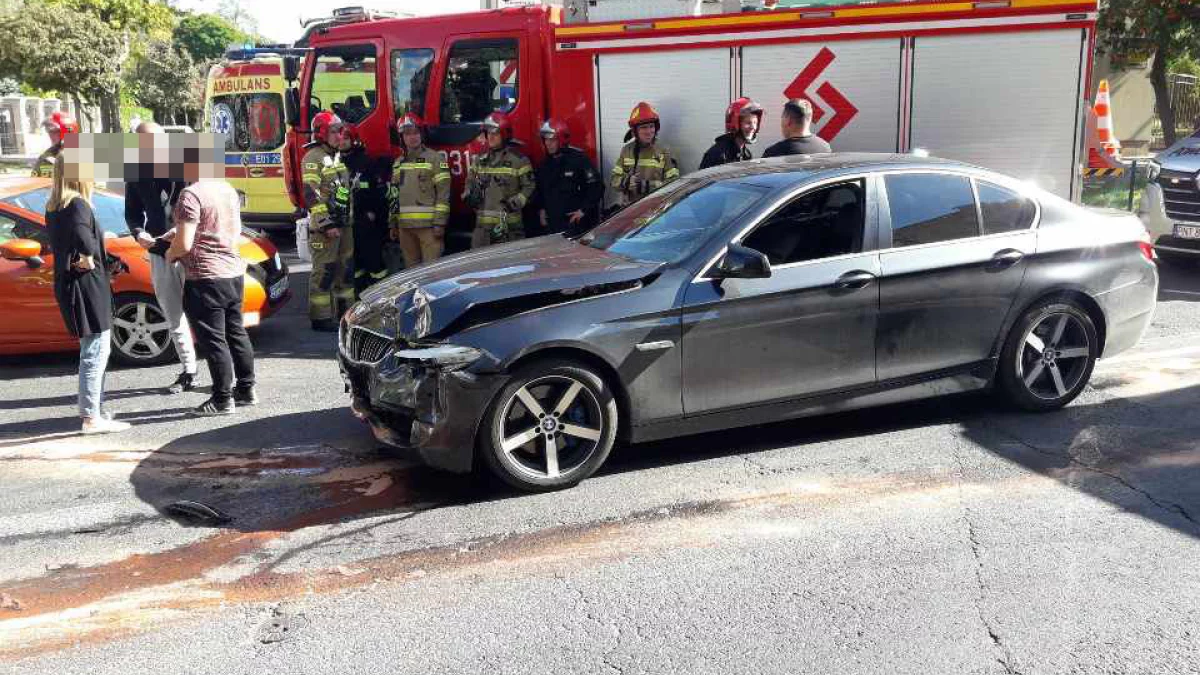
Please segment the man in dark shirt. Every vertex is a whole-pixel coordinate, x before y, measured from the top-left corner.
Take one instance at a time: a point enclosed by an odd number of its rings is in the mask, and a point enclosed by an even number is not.
[[[781,116],[781,128],[783,139],[765,150],[762,157],[766,158],[793,155],[806,155],[832,152],[830,145],[823,139],[813,134],[811,130],[812,106],[806,99],[792,99],[785,104]]]
[[[151,176],[155,166],[153,162],[154,134],[164,133],[162,127],[152,122],[144,122],[135,129],[139,135],[140,155],[148,156],[151,160],[142,162],[138,172],[150,175],[140,176],[138,181],[126,183],[125,220],[136,240],[149,254],[153,287],[158,304],[167,322],[183,371],[165,392],[174,394],[192,390],[195,386],[197,363],[192,333],[183,310],[184,271],[180,263],[167,261],[165,255],[174,232],[169,213],[174,207],[185,184]],[[151,331],[145,339],[153,341],[155,334]],[[148,326],[137,326],[138,330],[148,329]]]
[[[589,230],[596,225],[600,203],[603,197],[604,186],[596,169],[582,151],[569,146],[569,129],[564,121],[552,118],[545,122],[539,132],[546,151],[546,158],[536,172],[536,200],[540,206],[540,222],[545,234],[560,233],[576,236]]]

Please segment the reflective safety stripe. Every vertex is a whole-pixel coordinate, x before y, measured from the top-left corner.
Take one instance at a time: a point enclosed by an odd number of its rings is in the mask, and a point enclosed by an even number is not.
[[[405,212],[403,213],[398,213],[396,217],[399,220],[432,220],[434,216],[434,212]]]
[[[441,213],[448,213],[450,210],[450,206],[447,204],[439,204],[434,207],[434,211]]]
[[[342,288],[335,291],[334,294],[337,298],[342,299],[354,299],[354,290],[351,288]]]
[[[323,203],[319,203],[314,205],[309,209],[310,215],[323,215],[328,213],[328,206]]]
[[[671,179],[678,178],[680,174],[679,170],[675,168],[665,171],[664,177],[669,180]]]
[[[662,161],[651,159],[638,159],[636,166],[638,167],[659,168],[663,168],[664,164]],[[630,167],[634,166],[634,160],[631,158],[624,158],[623,163],[626,167]]]
[[[432,170],[433,168],[432,164],[425,162],[414,162],[412,163],[399,163],[394,167],[401,170]]]
[[[323,306],[327,306],[331,304],[332,300],[328,295],[324,293],[314,295],[310,296],[309,301],[310,305]]]
[[[612,172],[615,175],[624,175],[625,171],[618,165],[614,165]]]
[[[367,181],[360,181],[358,185],[359,189],[369,189],[371,184]]]
[[[359,278],[363,277],[367,275],[367,271],[359,269],[361,270],[356,270],[354,275],[356,279]]]
[[[510,167],[478,167],[477,171],[482,174],[497,175],[507,175],[511,176],[516,174],[516,170]]]
[[[447,181],[451,179],[451,174],[443,172],[437,174],[434,179],[434,183]]]
[[[520,176],[528,174],[532,171],[532,167],[529,165],[525,165],[516,170],[516,175]]]
[[[387,270],[382,270],[377,272],[369,274],[372,279],[384,279],[387,275]]]
[[[320,177],[318,174],[310,173],[305,173],[301,176],[304,182],[311,182],[319,184],[320,182]]]

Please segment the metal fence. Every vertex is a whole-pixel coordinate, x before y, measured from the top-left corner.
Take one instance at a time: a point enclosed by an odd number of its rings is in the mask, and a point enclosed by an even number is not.
[[[11,118],[9,111],[0,111],[0,156],[7,155],[16,155],[19,151],[17,140],[15,126]]]
[[[1170,74],[1168,78],[1168,89],[1176,122],[1176,136],[1181,137],[1193,133],[1200,125],[1200,78],[1186,74]],[[1156,106],[1152,145],[1153,149],[1164,149],[1165,143],[1160,118]]]

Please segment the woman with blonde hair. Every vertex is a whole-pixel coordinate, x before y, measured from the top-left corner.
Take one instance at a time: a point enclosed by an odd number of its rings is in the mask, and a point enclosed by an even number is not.
[[[80,342],[79,389],[78,404],[84,434],[112,433],[128,429],[131,425],[110,419],[101,412],[104,378],[111,347],[111,325],[112,303],[109,266],[102,233],[96,222],[90,201],[93,189],[92,180],[81,176],[67,176],[65,157],[61,154],[55,159],[52,191],[47,206],[46,217],[54,259],[54,284],[55,296],[66,327]]]

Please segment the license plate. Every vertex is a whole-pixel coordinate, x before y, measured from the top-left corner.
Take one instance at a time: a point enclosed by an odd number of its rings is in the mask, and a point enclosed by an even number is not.
[[[1175,225],[1175,236],[1180,238],[1191,239],[1200,239],[1200,226]]]
[[[269,297],[271,301],[278,300],[289,288],[289,278],[285,276],[269,286]]]

